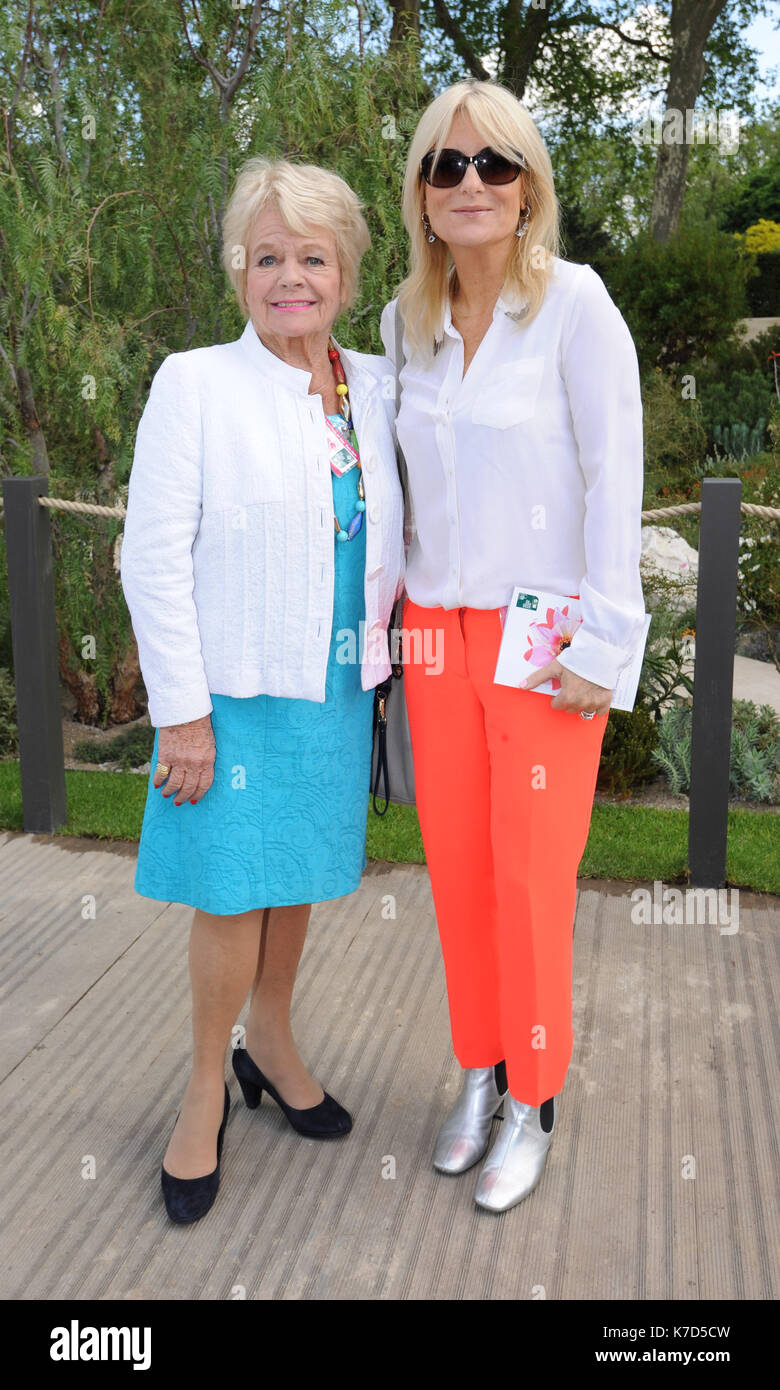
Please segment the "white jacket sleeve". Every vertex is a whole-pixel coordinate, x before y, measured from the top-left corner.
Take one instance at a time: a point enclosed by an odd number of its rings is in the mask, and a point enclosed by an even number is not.
[[[396,409],[396,401],[394,358],[395,354],[394,323],[392,316],[394,300],[383,308],[380,318],[380,334],[385,350],[389,371],[383,377],[381,383],[381,394],[397,449],[398,445],[395,425]],[[394,597],[394,604],[405,591],[406,545],[404,531],[400,537],[400,552],[398,563],[401,570]],[[388,337],[392,338],[392,351],[387,351]]]
[[[202,510],[202,442],[200,408],[196,384],[182,352],[168,355],[156,372],[137,431],[120,558],[121,581],[139,651],[140,664],[149,699],[149,716],[153,726],[162,727],[189,722],[210,713],[213,708],[205,673],[193,587],[192,547],[199,529]]]
[[[587,569],[579,584],[582,623],[559,658],[561,665],[592,682],[612,690],[639,639],[644,621],[644,603],[640,575],[643,450],[642,406],[636,350],[628,328],[602,280],[590,266],[583,266],[574,290],[572,307],[561,338],[561,364],[585,486],[584,544]]]
[[[386,355],[393,364],[394,370],[397,371],[396,356],[396,314],[398,301],[396,297],[385,305],[380,317],[380,334]],[[410,482],[407,468],[407,480],[404,513],[404,523],[403,538],[405,559],[416,532]],[[394,418],[393,430],[397,450],[401,450]],[[404,591],[405,587],[405,579],[400,586],[396,598]]]

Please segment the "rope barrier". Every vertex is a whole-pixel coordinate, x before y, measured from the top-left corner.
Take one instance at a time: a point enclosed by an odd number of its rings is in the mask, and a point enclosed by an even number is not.
[[[52,510],[59,510],[72,513],[121,518],[126,517],[126,509],[121,505],[113,507],[67,500],[43,495],[38,498],[39,504]],[[662,508],[652,509],[641,512],[641,520],[651,522],[666,517],[695,513],[701,511],[701,502],[684,503]],[[771,520],[780,520],[780,509],[761,505],[741,502],[741,512]],[[0,516],[4,507],[0,500]]]
[[[54,510],[61,510],[66,512],[81,513],[110,517],[126,517],[126,509],[121,506],[112,507],[95,504],[90,504],[53,498],[41,495],[38,499],[39,504]]]

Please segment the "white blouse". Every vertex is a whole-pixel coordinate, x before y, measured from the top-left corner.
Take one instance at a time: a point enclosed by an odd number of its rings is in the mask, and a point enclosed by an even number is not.
[[[641,633],[645,611],[639,569],[643,483],[642,409],[637,355],[627,326],[595,270],[555,258],[543,305],[529,325],[522,322],[523,298],[498,297],[491,324],[463,377],[464,345],[446,302],[441,346],[429,367],[412,358],[405,338],[397,435],[407,462],[413,529],[407,557],[406,590],[412,601],[426,607],[500,608],[507,604],[516,583],[580,597],[582,621],[560,663],[588,680],[612,690]],[[380,330],[387,355],[395,361],[395,298],[382,311]]]

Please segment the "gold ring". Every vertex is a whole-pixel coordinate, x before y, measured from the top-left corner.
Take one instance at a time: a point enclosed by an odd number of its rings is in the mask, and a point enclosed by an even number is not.
[[[157,773],[161,773],[166,777],[170,774],[171,768],[169,765],[158,763],[155,770],[155,776]]]

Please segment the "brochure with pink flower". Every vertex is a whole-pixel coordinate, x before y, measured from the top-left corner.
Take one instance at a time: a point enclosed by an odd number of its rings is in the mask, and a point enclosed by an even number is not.
[[[582,619],[579,599],[516,585],[509,605],[502,612],[503,634],[494,679],[495,683],[518,687],[531,671],[549,664],[569,645]],[[651,615],[646,613],[643,631],[631,659],[618,675],[610,707],[630,711],[634,707]],[[554,677],[531,689],[535,692],[554,695],[560,688],[560,680]]]

